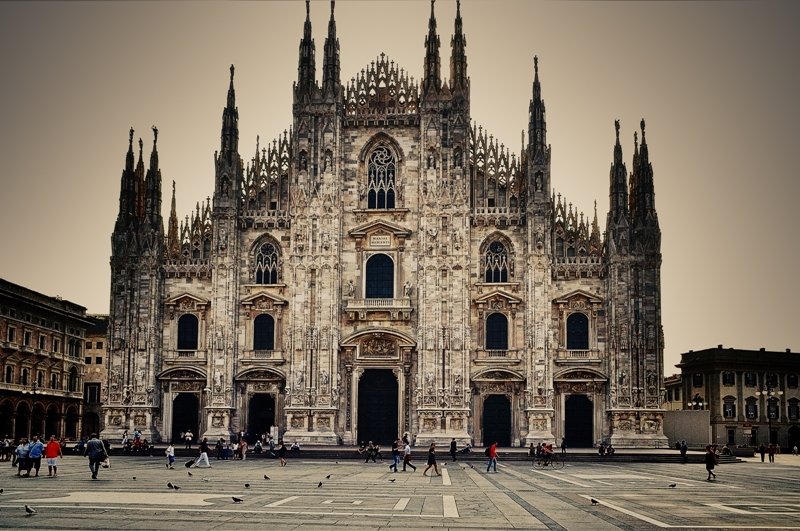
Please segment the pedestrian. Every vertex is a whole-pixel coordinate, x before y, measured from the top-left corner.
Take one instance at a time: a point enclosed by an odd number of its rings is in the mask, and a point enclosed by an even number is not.
[[[286,466],[286,462],[285,458],[286,454],[286,447],[283,440],[279,440],[278,457],[280,462],[280,466],[282,467]]]
[[[41,459],[44,452],[44,445],[40,440],[38,435],[33,435],[32,440],[29,446],[29,450],[27,468],[28,475],[30,475],[31,470],[35,468],[35,476],[38,477],[41,464]]]
[[[409,439],[409,435],[407,432],[403,434],[402,441],[403,445],[409,445],[410,443]]]
[[[487,465],[487,474],[490,470],[493,466],[495,474],[497,471],[497,447],[498,443],[494,442],[488,449],[488,453],[487,454],[489,458]]]
[[[121,442],[121,446],[124,447],[127,445],[128,441],[128,430],[126,429],[123,433]]]
[[[391,454],[393,459],[393,464],[389,466],[390,470],[393,469],[394,473],[398,472],[398,466],[400,458],[400,451],[399,447],[400,445],[400,441],[399,437],[394,440],[391,450]]]
[[[174,469],[173,465],[175,460],[175,450],[173,444],[170,442],[165,452],[167,459],[166,468],[170,469]]]
[[[239,446],[238,442],[233,442],[232,445],[232,452],[233,456],[232,458],[233,460],[237,460],[240,456],[239,451]]]
[[[207,468],[211,467],[208,456],[209,450],[208,440],[205,436],[199,444],[199,456],[195,462],[195,466],[199,467],[201,463],[205,463]]]
[[[707,481],[711,481],[712,477],[716,480],[716,476],[713,470],[716,464],[718,464],[718,460],[712,449],[711,445],[706,445],[706,453],[704,457],[705,466],[708,473]]]
[[[22,437],[15,451],[16,462],[18,469],[16,476],[22,477],[30,476],[27,468],[28,455],[30,446],[26,437]],[[21,472],[25,469],[26,474],[23,476]]]
[[[792,454],[795,456],[799,455],[798,454],[798,448],[796,444],[794,447],[793,445]]]
[[[416,467],[411,464],[412,456],[412,451],[410,445],[407,441],[409,439],[405,438],[406,442],[404,446],[403,465],[403,472],[407,471],[406,470],[406,465],[416,471]]]
[[[457,444],[455,438],[452,438],[451,442],[450,443],[450,448],[449,452],[452,458],[452,461],[455,462],[457,461],[456,455],[457,453]]]
[[[216,454],[216,458],[217,460],[221,460],[223,456],[222,451],[224,439],[221,436],[220,439],[216,442],[215,446]]]
[[[92,473],[92,479],[98,479],[97,475],[102,462],[108,458],[103,442],[98,439],[96,433],[92,433],[89,440],[86,444],[84,452],[84,456],[88,456],[89,460],[89,467]]]
[[[228,459],[229,447],[227,440],[223,439],[222,440],[222,457],[223,461]]]
[[[437,476],[441,476],[436,460],[435,451],[436,447],[435,443],[431,443],[430,448],[429,446],[427,465],[423,472],[423,474],[425,477],[427,472],[432,466],[436,472]]]
[[[240,452],[240,459],[245,461],[246,457],[246,453],[248,445],[246,439],[247,438],[242,438],[241,441],[239,450]]]
[[[45,456],[48,467],[48,476],[53,477],[57,476],[57,468],[58,458],[63,457],[62,449],[60,443],[56,440],[54,435],[53,435],[45,448]]]
[[[567,446],[566,444],[565,437],[562,437],[561,442],[561,446],[560,444],[562,454],[566,454],[567,453],[566,450]]]
[[[761,458],[761,462],[764,462],[765,459],[766,447],[762,442],[758,448]]]
[[[366,458],[365,463],[368,463],[371,458],[375,464],[376,460],[376,453],[375,448],[372,441],[369,441],[369,443],[367,447],[366,452],[367,457]]]
[[[185,449],[191,449],[192,442],[193,440],[193,435],[191,431],[192,430],[187,430],[184,434],[185,445]]]
[[[275,439],[270,434],[269,439],[269,454],[271,458],[275,458],[276,457],[275,446]]]
[[[774,463],[776,451],[776,445],[774,444],[770,444],[767,449],[769,458],[769,462]]]
[[[688,459],[687,456],[688,446],[685,440],[682,440],[681,443],[680,450],[682,461],[683,463],[687,463]]]

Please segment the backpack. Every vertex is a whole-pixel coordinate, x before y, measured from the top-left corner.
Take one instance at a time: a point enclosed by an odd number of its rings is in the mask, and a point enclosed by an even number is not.
[[[490,447],[487,447],[484,452],[484,455],[488,457],[489,455],[490,457]]]

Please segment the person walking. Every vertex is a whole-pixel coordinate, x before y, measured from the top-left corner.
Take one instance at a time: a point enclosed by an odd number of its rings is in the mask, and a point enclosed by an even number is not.
[[[409,443],[407,441],[403,450],[403,472],[406,472],[406,465],[416,471],[416,467],[411,464],[412,456],[412,451]]]
[[[389,467],[391,471],[392,468],[395,473],[399,472],[398,471],[398,466],[400,458],[400,439],[396,438],[392,445],[391,452],[393,463]]]
[[[436,472],[437,476],[441,476],[438,466],[436,462],[435,450],[436,446],[435,443],[431,443],[430,448],[429,446],[427,465],[423,472],[423,476],[427,476],[427,472],[432,466]]]
[[[776,445],[774,444],[770,444],[767,449],[768,454],[769,458],[769,462],[774,463],[776,451]]]
[[[205,436],[199,444],[199,456],[195,462],[195,466],[198,468],[203,461],[206,465],[206,468],[210,468],[212,466],[209,461],[208,454],[210,450],[208,444],[208,440]]]
[[[33,435],[33,439],[29,447],[27,471],[28,475],[30,475],[31,469],[35,469],[35,476],[38,477],[41,464],[41,459],[44,452],[44,445],[40,440],[38,435]]]
[[[758,448],[758,452],[760,453],[761,458],[761,462],[764,462],[765,459],[766,447],[762,442]]]
[[[706,445],[706,453],[704,457],[705,466],[708,473],[707,481],[711,481],[712,477],[716,480],[716,476],[713,470],[715,466],[718,462],[717,458],[712,449],[711,445]]]
[[[450,453],[453,462],[456,462],[457,460],[456,456],[457,452],[457,444],[455,438],[452,438],[450,445],[449,453]]]
[[[167,458],[166,469],[174,469],[173,465],[175,460],[175,450],[173,444],[170,442],[165,452]]]
[[[281,468],[286,466],[286,462],[285,458],[286,454],[286,447],[284,442],[281,438],[281,440],[279,440],[279,444],[278,451],[277,451],[280,464]]]
[[[272,459],[276,457],[275,448],[275,442],[274,438],[270,435],[268,439],[269,443],[269,455]]]
[[[488,455],[489,459],[487,465],[487,472],[488,474],[493,466],[495,474],[497,471],[497,447],[498,443],[494,442],[488,449]]]
[[[192,442],[193,440],[193,435],[191,431],[192,430],[187,430],[184,434],[185,445],[185,449],[191,449]]]
[[[681,443],[680,450],[682,461],[683,463],[687,463],[688,459],[687,456],[688,446],[685,440],[682,440]]]
[[[60,443],[56,441],[55,436],[51,436],[50,440],[45,448],[45,457],[48,467],[48,476],[53,477],[57,476],[57,468],[58,458],[63,457],[62,449]]]
[[[561,442],[561,446],[560,444],[562,454],[566,454],[567,453],[566,450],[567,446],[566,444],[565,437],[562,437]]]
[[[246,439],[242,437],[239,450],[240,452],[240,459],[245,461],[246,457],[246,453],[248,445]]]
[[[27,438],[22,437],[19,442],[14,454],[16,458],[16,462],[18,470],[15,476],[22,477],[29,476],[29,472],[27,472],[27,464],[30,445],[29,444]],[[25,476],[21,475],[23,470],[26,470]]]
[[[92,433],[89,440],[86,444],[84,452],[84,456],[88,456],[89,460],[89,467],[92,473],[92,479],[98,479],[97,475],[102,462],[108,458],[103,442],[98,439],[96,433]]]

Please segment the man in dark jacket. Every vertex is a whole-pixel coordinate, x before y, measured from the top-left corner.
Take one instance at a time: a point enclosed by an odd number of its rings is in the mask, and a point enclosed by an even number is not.
[[[101,463],[108,457],[103,443],[97,438],[97,434],[92,433],[89,440],[86,444],[84,452],[84,455],[89,457],[89,466],[92,473],[92,479],[98,479],[97,476]]]

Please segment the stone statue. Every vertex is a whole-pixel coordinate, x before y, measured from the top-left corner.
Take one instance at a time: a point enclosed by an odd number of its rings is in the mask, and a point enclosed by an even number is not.
[[[404,294],[406,298],[410,298],[412,293],[412,289],[413,289],[409,281],[405,281],[403,288]]]

